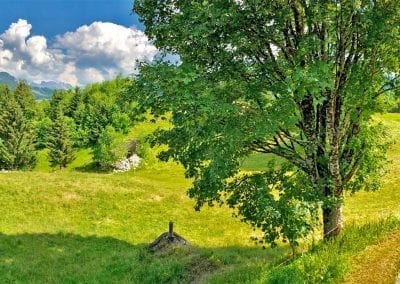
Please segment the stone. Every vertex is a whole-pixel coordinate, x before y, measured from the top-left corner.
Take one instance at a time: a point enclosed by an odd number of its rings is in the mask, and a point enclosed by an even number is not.
[[[114,172],[124,172],[128,171],[132,169],[136,169],[140,164],[142,159],[136,154],[134,154],[129,157],[120,161],[117,162],[112,165],[114,169]]]

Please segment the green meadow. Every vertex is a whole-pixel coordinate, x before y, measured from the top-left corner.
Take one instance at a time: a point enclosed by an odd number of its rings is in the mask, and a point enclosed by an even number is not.
[[[191,181],[184,178],[182,166],[172,162],[165,163],[157,161],[152,150],[144,165],[138,169],[127,173],[95,172],[91,166],[91,149],[80,150],[75,161],[62,171],[54,171],[49,167],[45,151],[39,152],[36,170],[29,172],[0,172],[0,283],[343,283],[392,283],[400,267],[400,252],[394,244],[398,244],[400,231],[400,143],[394,143],[389,153],[390,164],[381,189],[375,192],[363,192],[345,196],[345,231],[337,240],[321,243],[319,231],[303,244],[296,259],[290,259],[290,250],[285,244],[273,249],[256,244],[254,240],[261,233],[252,230],[249,226],[232,217],[232,210],[223,206],[205,207],[198,213],[193,208],[195,202],[187,197],[186,193]],[[188,247],[172,247],[162,252],[152,253],[147,250],[147,245],[168,229],[168,221],[173,221],[177,232],[192,244]],[[387,114],[377,118],[387,126],[394,142],[400,137],[400,114]],[[263,166],[266,156],[254,155],[242,163],[245,170],[255,170]],[[156,127],[152,124],[142,123],[133,128],[129,136],[141,139]],[[378,279],[359,277],[372,274],[384,275]],[[390,263],[383,266],[379,265],[389,259]]]

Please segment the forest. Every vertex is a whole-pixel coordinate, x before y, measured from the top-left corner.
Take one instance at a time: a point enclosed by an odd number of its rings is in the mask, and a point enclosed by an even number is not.
[[[74,160],[76,149],[93,147],[94,162],[93,166],[106,170],[111,168],[112,164],[123,158],[126,154],[127,149],[122,149],[123,135],[128,133],[135,119],[132,108],[133,97],[124,95],[129,79],[119,77],[113,80],[89,85],[82,89],[78,88],[67,90],[58,90],[54,92],[50,100],[35,101],[31,88],[26,82],[20,81],[15,88],[11,89],[5,85],[1,86],[0,104],[1,114],[0,147],[0,165],[3,170],[29,170],[35,167],[37,159],[36,154],[39,150],[48,149],[48,156],[51,167],[62,169]]]

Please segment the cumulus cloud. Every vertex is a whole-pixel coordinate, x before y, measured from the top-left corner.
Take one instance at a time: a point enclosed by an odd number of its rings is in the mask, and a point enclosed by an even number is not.
[[[0,35],[0,71],[5,71],[17,77],[27,79],[35,82],[53,80],[65,82],[74,85],[80,85],[112,78],[118,74],[129,74],[134,73],[136,61],[151,61],[158,51],[148,40],[143,32],[132,27],[128,28],[113,23],[97,22],[79,27],[76,31],[70,32],[57,36],[53,44],[49,47],[45,36],[31,36],[32,25],[25,20],[21,19],[16,23],[12,23],[8,29]]]

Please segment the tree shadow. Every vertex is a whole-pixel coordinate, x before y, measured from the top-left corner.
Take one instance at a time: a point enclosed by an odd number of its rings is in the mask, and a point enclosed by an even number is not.
[[[69,234],[24,234],[12,235],[0,234],[0,282],[13,283],[17,282],[28,283],[190,283],[216,273],[225,278],[229,267],[241,268],[237,264],[242,263],[246,269],[238,273],[255,273],[261,273],[262,267],[266,262],[277,261],[279,257],[275,254],[282,256],[279,252],[272,253],[257,247],[244,248],[240,247],[208,248],[184,247],[173,247],[161,253],[153,253],[148,250],[146,244],[133,244],[110,237],[84,236]],[[248,264],[258,264],[257,269],[249,270]]]
[[[112,173],[112,169],[104,169],[100,167],[94,162],[91,162],[84,165],[71,168],[71,170],[78,171],[76,172],[91,173],[101,173],[103,174]]]

